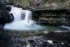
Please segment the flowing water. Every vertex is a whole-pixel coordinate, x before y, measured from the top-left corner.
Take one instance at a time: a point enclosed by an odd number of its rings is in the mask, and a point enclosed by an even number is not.
[[[53,27],[53,26],[41,26],[41,25],[37,25],[36,22],[32,20],[32,11],[29,11],[29,10],[23,10],[22,8],[18,8],[18,7],[11,6],[12,9],[11,10],[10,13],[12,13],[14,17],[14,21],[10,23],[5,24],[4,29],[10,29],[10,30],[19,30],[20,31],[20,30],[48,30],[48,29],[50,30],[51,29],[52,30],[52,29],[55,30],[56,29],[57,31],[58,27]],[[60,30],[60,27],[59,30]],[[51,28],[49,29],[49,28]]]
[[[34,23],[36,22],[32,20],[32,12],[28,10],[22,10],[22,8],[18,8],[18,7],[11,6],[12,8],[10,12],[11,13],[12,13],[14,17],[14,21],[10,23],[5,24],[4,29],[17,30],[39,30],[45,28],[43,27]]]

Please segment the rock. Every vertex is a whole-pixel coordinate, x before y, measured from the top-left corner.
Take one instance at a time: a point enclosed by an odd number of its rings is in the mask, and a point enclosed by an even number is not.
[[[7,6],[5,5],[7,4],[0,3],[1,8],[0,9],[0,24],[4,26],[5,23],[8,23],[13,21],[14,19],[12,14],[9,14],[9,13],[11,10],[11,8]]]
[[[33,14],[36,14],[32,17],[36,17],[33,19],[36,20],[39,24],[46,25],[52,25],[56,26],[63,25],[69,25],[70,21],[69,23],[69,17],[70,13],[69,15],[70,12],[69,11],[70,9],[61,9],[57,10],[59,9],[51,10],[43,10],[45,9],[41,10],[42,9],[33,11]],[[35,19],[36,18],[38,19]]]
[[[66,31],[61,32],[63,31],[60,32],[56,31],[52,32],[53,31],[46,33],[40,36],[34,36],[25,38],[21,37],[19,33],[12,33],[6,34],[9,36],[4,37],[8,39],[9,43],[7,45],[11,47],[29,47],[27,46],[32,47],[57,47],[55,46],[60,47],[65,47],[69,46],[70,42],[69,38],[70,36],[70,32],[64,32]],[[45,30],[45,32],[46,32],[46,31]],[[3,35],[3,34],[2,33],[2,35]],[[0,40],[1,40],[1,39],[0,38]],[[4,40],[4,39],[3,38],[3,40]],[[6,41],[6,40],[5,39],[5,41]]]

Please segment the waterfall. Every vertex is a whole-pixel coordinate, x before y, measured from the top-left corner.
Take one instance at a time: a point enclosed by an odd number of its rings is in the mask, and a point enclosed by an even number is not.
[[[31,16],[32,18],[32,12],[31,11],[27,11],[25,10],[24,13],[26,11],[25,16],[25,19],[23,20],[32,20]]]
[[[23,23],[29,25],[33,24],[33,21],[31,17],[32,17],[32,12],[28,10],[24,10],[21,8],[13,7],[13,5],[10,13],[12,13],[14,17],[14,21],[16,22],[19,21],[23,21]],[[24,18],[24,19],[23,20],[23,18]]]
[[[34,21],[32,19],[32,11],[28,10],[24,10],[21,8],[16,7],[12,6],[11,5],[11,9],[10,13],[12,13],[14,18],[14,19],[15,20],[10,23],[5,24],[4,29],[17,30],[35,30],[42,29],[40,25],[36,25]]]
[[[11,6],[11,10],[10,13],[12,13],[14,17],[14,21],[20,21],[21,19],[20,20],[21,16],[20,17],[22,9],[20,8],[15,7]]]
[[[29,26],[35,23],[32,19],[32,12],[28,10],[22,10],[22,17],[24,14],[25,19],[24,17],[23,23],[28,26]]]

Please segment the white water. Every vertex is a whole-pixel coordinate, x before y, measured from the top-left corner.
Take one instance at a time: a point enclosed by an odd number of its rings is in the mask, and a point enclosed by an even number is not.
[[[70,26],[60,26],[69,30],[70,30]]]
[[[20,8],[15,7],[11,6],[12,8],[10,14],[11,12],[14,16],[14,21],[20,21],[21,19],[20,18],[22,17],[20,17],[22,9]]]
[[[19,8],[12,6],[12,8],[10,12],[11,13],[12,13],[14,17],[14,21],[10,23],[5,24],[4,29],[17,30],[39,30],[45,28],[40,26],[41,25],[36,25],[34,21],[32,19],[32,12],[28,10],[22,10],[22,8]]]

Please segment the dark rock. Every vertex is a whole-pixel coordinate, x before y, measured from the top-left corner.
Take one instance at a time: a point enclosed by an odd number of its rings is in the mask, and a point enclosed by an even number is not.
[[[12,14],[9,14],[9,13],[11,10],[11,8],[2,3],[0,3],[0,7],[1,5],[0,10],[0,24],[4,26],[5,23],[8,23],[13,21],[14,19]]]
[[[34,16],[32,17],[36,17],[33,19],[35,20],[41,24],[44,25],[58,25],[56,26],[63,25],[70,25],[69,19],[70,21],[70,15],[69,17],[70,13],[69,15],[70,12],[69,11],[70,9],[61,9],[57,10],[59,9],[51,10],[46,10],[42,9],[44,10],[37,10],[33,11]]]

